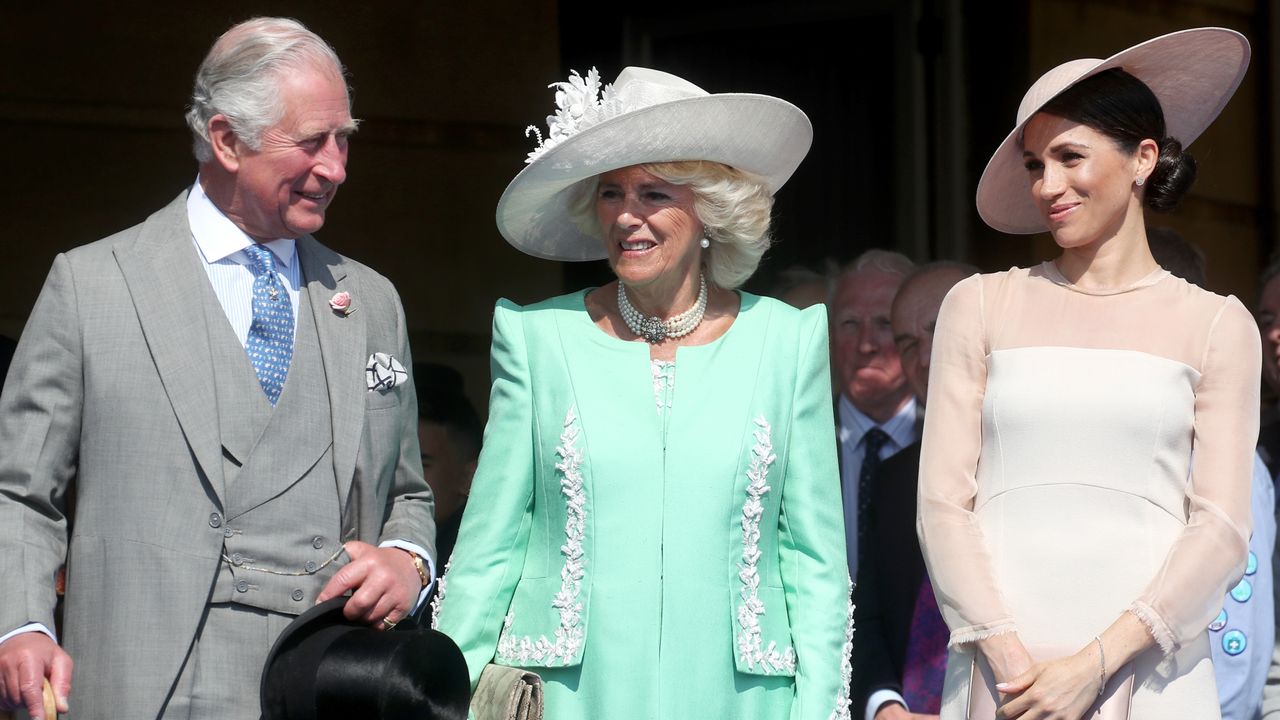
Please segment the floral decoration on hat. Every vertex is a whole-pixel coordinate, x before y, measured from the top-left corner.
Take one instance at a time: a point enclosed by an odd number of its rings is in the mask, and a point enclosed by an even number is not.
[[[530,163],[543,153],[579,131],[621,114],[622,106],[612,84],[605,85],[602,93],[599,71],[593,66],[584,79],[576,70],[572,70],[568,81],[553,83],[547,87],[555,90],[556,114],[546,117],[549,133],[546,139],[535,125],[528,126],[525,131],[526,138],[531,132],[538,137],[539,146],[529,153],[525,162]]]

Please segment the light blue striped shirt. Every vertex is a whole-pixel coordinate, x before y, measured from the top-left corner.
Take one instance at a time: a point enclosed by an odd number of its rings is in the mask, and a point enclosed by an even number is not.
[[[205,193],[198,178],[187,198],[187,213],[194,241],[204,262],[206,271],[216,296],[240,343],[245,346],[252,321],[252,300],[254,275],[249,265],[249,259],[243,250],[255,242],[215,206]],[[277,260],[276,274],[288,293],[294,316],[294,326],[297,327],[300,278],[295,239],[284,238],[261,243],[270,250]]]

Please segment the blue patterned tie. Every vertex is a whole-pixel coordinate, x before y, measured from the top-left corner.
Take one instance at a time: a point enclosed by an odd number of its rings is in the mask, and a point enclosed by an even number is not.
[[[255,243],[244,249],[255,277],[252,300],[252,323],[247,337],[246,350],[262,388],[271,404],[275,405],[283,388],[291,360],[294,329],[294,320],[290,298],[277,276],[274,256],[268,248]]]

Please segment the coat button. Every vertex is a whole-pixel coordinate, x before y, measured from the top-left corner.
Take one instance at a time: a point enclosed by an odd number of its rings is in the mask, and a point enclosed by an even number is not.
[[[210,527],[215,528],[215,529],[221,527],[222,523],[222,516],[218,513],[214,512],[209,515],[209,520],[208,520]]]
[[[1245,634],[1238,630],[1230,630],[1222,637],[1222,646],[1227,655],[1234,656],[1241,654],[1247,646],[1247,638]]]
[[[245,580],[241,580],[236,583],[236,590],[241,593],[247,592],[249,588],[249,583]]]
[[[229,538],[233,537],[235,533],[234,529],[229,526],[224,529],[224,538]]]
[[[1251,597],[1253,592],[1253,588],[1250,582],[1246,579],[1242,578],[1237,585],[1230,590],[1229,594],[1235,601],[1243,603],[1248,601]]]
[[[1209,630],[1214,632],[1221,631],[1226,625],[1228,621],[1228,615],[1224,607],[1215,619],[1208,626]]]
[[[294,601],[302,601],[304,597],[304,592],[300,589],[296,589],[292,592],[291,596]]]
[[[317,571],[318,566],[316,562],[312,561],[307,561],[304,566],[306,573],[313,573]]]
[[[244,560],[242,554],[238,553],[234,553],[231,557],[231,561],[233,565],[238,566],[242,565]]]
[[[320,536],[315,536],[312,541],[312,545],[314,549],[322,549],[324,545],[324,538]]]

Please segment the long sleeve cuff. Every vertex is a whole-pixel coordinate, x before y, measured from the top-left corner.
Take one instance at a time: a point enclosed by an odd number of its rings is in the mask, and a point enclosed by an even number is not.
[[[1135,600],[1127,610],[1133,614],[1145,625],[1165,656],[1177,649],[1177,645],[1174,634],[1168,625],[1156,610],[1141,600]]]
[[[865,711],[865,720],[874,720],[876,712],[886,703],[896,703],[901,705],[910,712],[910,709],[901,694],[891,689],[883,688],[870,694]]]
[[[58,642],[56,635],[46,626],[41,623],[29,623],[3,635],[0,635],[0,645],[9,639],[18,635],[33,632],[40,632],[46,635],[56,643]]]
[[[962,645],[972,643],[998,635],[1017,631],[1016,623],[1010,618],[989,623],[979,624],[961,628],[952,631],[948,645],[949,648],[956,648]]]
[[[425,549],[413,543],[397,539],[383,541],[378,547],[390,547],[400,549],[414,554],[422,558],[428,569],[430,581],[427,585],[423,587],[414,606],[409,613],[416,614],[423,605],[431,590],[435,585],[438,576],[434,562]]]

